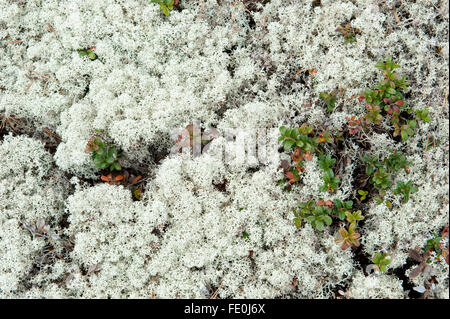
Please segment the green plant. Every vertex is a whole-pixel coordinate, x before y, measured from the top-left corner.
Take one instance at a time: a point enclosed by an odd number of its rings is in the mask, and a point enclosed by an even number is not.
[[[416,116],[420,119],[427,123],[431,121],[431,119],[428,114],[430,109],[426,108],[422,110],[416,110]]]
[[[397,172],[403,168],[407,174],[408,173],[410,172],[408,165],[412,164],[408,161],[407,162],[406,156],[401,152],[394,150],[393,149],[389,157],[385,159],[384,164],[389,171],[393,172]]]
[[[432,234],[433,238],[432,238],[428,240],[427,241],[425,245],[422,249],[424,252],[431,251],[431,252],[434,251],[439,256],[442,252],[442,250],[440,246],[440,242],[442,241],[442,237],[435,234]]]
[[[367,164],[365,169],[366,173],[370,179],[369,180],[379,192],[379,197],[374,199],[378,202],[379,205],[383,200],[383,198],[387,189],[390,189],[393,184],[393,176],[392,174],[397,172],[403,168],[407,174],[411,171],[408,166],[410,162],[406,160],[406,156],[402,153],[394,149],[388,157],[381,161],[375,156],[368,156],[367,154],[363,154],[361,160]],[[361,192],[360,195],[364,195]]]
[[[349,213],[353,205],[353,201],[349,200],[350,201],[342,201],[338,199],[335,199],[334,202],[333,213],[339,217],[339,219],[344,220],[348,211]]]
[[[366,126],[366,124],[365,117],[357,118],[354,115],[350,117],[347,116],[345,117],[347,121],[350,128],[349,129],[349,134],[352,135],[357,134],[362,131]]]
[[[346,211],[345,216],[346,214],[347,220],[350,224],[355,223],[355,224],[359,221],[364,220],[364,216],[362,214],[361,210],[357,210],[359,211],[349,212],[351,211]]]
[[[378,189],[384,190],[388,189],[392,186],[393,182],[391,180],[391,174],[387,172],[385,168],[384,167],[380,167],[373,175],[371,179],[370,180],[374,187]]]
[[[341,249],[344,250],[348,249],[350,247],[357,247],[360,245],[359,241],[360,235],[361,234],[355,231],[356,225],[356,223],[351,223],[347,229],[343,227],[340,228],[338,232],[338,237],[335,241],[338,243],[341,243]]]
[[[331,168],[336,162],[336,159],[331,157],[328,153],[326,156],[323,154],[322,153],[319,157],[318,163],[320,168],[321,168],[326,172],[333,172]]]
[[[339,27],[335,30],[343,34],[344,38],[344,43],[352,43],[356,42],[356,35],[359,34],[360,34],[360,30],[356,28],[351,27],[351,24],[349,23],[342,26],[337,26]]]
[[[306,220],[311,223],[311,225],[317,229],[317,230],[322,231],[324,230],[324,225],[330,226],[332,223],[332,218],[328,215],[332,212],[331,211],[328,207],[322,206],[316,206],[314,210],[312,215],[306,217]]]
[[[372,124],[378,125],[382,123],[385,117],[389,118],[394,128],[393,137],[400,135],[403,141],[407,141],[409,137],[413,136],[416,125],[416,121],[403,119],[401,113],[404,111],[411,115],[412,108],[407,108],[404,97],[404,92],[409,84],[405,80],[405,76],[399,78],[394,70],[400,66],[394,63],[389,56],[385,61],[376,63],[376,67],[382,70],[384,79],[372,89],[366,89],[359,99],[360,102],[365,101],[367,110],[366,114],[358,119],[354,116],[346,118],[348,122],[350,134],[355,134],[367,128]],[[416,113],[419,118],[427,119],[427,111],[420,111]]]
[[[95,50],[95,47],[93,47],[89,49],[78,49],[77,51],[80,57],[86,56],[91,60],[95,60],[99,57],[92,51]]]
[[[338,187],[340,181],[339,178],[335,177],[334,174],[333,169],[332,171],[331,166],[335,164],[336,160],[337,159],[333,158],[328,154],[326,155],[322,154],[319,156],[319,160],[318,162],[319,166],[323,169],[324,173],[323,177],[324,183],[319,189],[321,191],[329,191],[334,192]]]
[[[413,185],[412,182],[413,181],[409,181],[405,184],[404,182],[400,181],[398,181],[397,184],[397,188],[393,190],[393,193],[397,195],[401,194],[403,197],[404,202],[408,202],[410,194],[416,193],[418,190],[417,186]]]
[[[152,3],[161,5],[160,6],[160,8],[164,15],[169,16],[170,14],[170,12],[173,8],[175,1],[173,0],[151,0]],[[177,3],[179,2],[177,1],[176,1]]]
[[[110,171],[116,170],[119,171],[123,168],[121,166],[118,162],[118,159],[122,157],[122,156],[118,154],[116,147],[108,145],[103,141],[102,141],[100,137],[93,136],[89,141],[86,147],[85,152],[87,153],[91,153],[95,166],[100,169],[105,169],[109,168]]]
[[[323,132],[318,136],[311,136],[313,133],[313,128],[305,123],[299,128],[286,128],[285,126],[281,126],[279,130],[281,135],[278,139],[282,144],[285,151],[294,150],[291,158],[294,165],[290,165],[288,161],[282,161],[281,165],[284,170],[285,176],[290,184],[300,180],[300,175],[298,174],[305,170],[304,165],[304,160],[312,161],[312,154],[316,152],[321,152],[318,147],[320,143],[326,142],[327,143],[333,143],[333,139],[328,131]]]
[[[337,98],[336,97],[337,93],[338,92],[334,91],[330,93],[326,92],[322,92],[320,93],[320,97],[326,102],[327,108],[329,112],[333,112]]]
[[[387,270],[388,265],[390,264],[392,260],[391,260],[390,256],[386,253],[382,254],[382,253],[377,252],[372,259],[372,262],[376,265],[378,270],[383,273],[385,273]]]
[[[294,222],[296,227],[300,229],[302,222],[307,216],[311,215],[314,209],[314,202],[311,200],[307,201],[309,202],[303,203],[299,203],[298,205],[299,209],[294,209],[293,214],[294,212]]]
[[[358,190],[358,194],[361,195],[360,200],[361,201],[365,200],[367,195],[368,195],[369,192],[364,190]]]
[[[324,184],[323,185],[319,187],[319,190],[323,192],[327,191],[334,192],[338,188],[340,181],[341,180],[333,175],[335,174],[331,171],[325,171],[325,172],[322,178],[324,182]]]
[[[409,137],[413,136],[414,134],[414,129],[416,126],[417,122],[414,120],[408,120],[406,124],[402,125],[401,126],[399,130],[400,130],[401,137],[403,141],[407,141]],[[394,131],[394,137],[398,130],[397,127]]]
[[[330,226],[332,223],[332,219],[330,216],[331,210],[329,207],[316,205],[315,206],[314,201],[310,200],[308,202],[299,204],[299,210],[294,210],[294,222],[297,228],[300,227],[303,220],[304,219],[310,223],[315,228],[320,231],[323,231],[325,225]]]

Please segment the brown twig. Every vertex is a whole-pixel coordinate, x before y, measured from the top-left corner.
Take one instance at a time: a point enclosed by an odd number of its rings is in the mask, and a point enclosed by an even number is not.
[[[218,295],[219,290],[222,286],[223,284],[223,280],[222,280],[219,286],[215,291],[213,294],[210,298],[211,299],[216,299],[216,298]]]
[[[395,19],[398,24],[401,22],[396,11],[395,6],[393,7],[393,11],[394,17]]]
[[[25,69],[36,74],[47,80],[54,81],[52,82],[58,83],[57,81],[49,77],[30,68],[27,68]]]
[[[24,41],[22,40],[10,40],[12,41],[7,41],[3,43],[3,45],[12,44],[21,43]]]

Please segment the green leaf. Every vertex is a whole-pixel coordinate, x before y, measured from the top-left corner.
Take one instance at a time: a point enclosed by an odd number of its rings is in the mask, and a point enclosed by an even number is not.
[[[92,60],[95,60],[97,57],[95,53],[91,51],[88,51],[87,53],[88,57]]]
[[[290,134],[290,137],[294,139],[297,139],[298,133],[298,131],[294,129],[293,129]]]
[[[408,135],[406,131],[407,130],[402,130],[401,133],[401,137],[403,141],[407,141],[408,139]]]
[[[104,163],[101,157],[94,157],[94,163],[97,168],[101,168],[101,167],[103,164]]]
[[[286,151],[290,150],[295,143],[295,141],[293,140],[285,140],[283,143],[284,148]]]
[[[323,219],[326,225],[330,226],[332,223],[332,218],[330,216],[326,215],[322,217],[324,218]]]
[[[315,225],[316,229],[320,231],[323,231],[324,229],[324,223],[322,221],[318,220],[316,220]]]
[[[387,91],[389,94],[396,94],[396,90],[392,88],[388,88]]]

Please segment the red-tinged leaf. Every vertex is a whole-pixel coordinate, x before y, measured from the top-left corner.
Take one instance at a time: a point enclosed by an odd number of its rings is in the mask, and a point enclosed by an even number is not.
[[[390,116],[393,112],[391,108],[389,108],[387,112]]]
[[[115,177],[115,181],[119,181],[124,179],[124,176],[123,175],[119,175]]]
[[[292,156],[292,160],[295,162],[297,162],[301,161],[302,158],[300,154],[301,154],[301,152],[300,148],[296,148]]]
[[[317,206],[324,206],[325,205],[325,201],[324,200],[321,200],[317,201],[316,205],[317,203]]]
[[[399,100],[394,103],[398,106],[403,106],[404,104],[404,100]]]
[[[254,251],[253,250],[249,250],[249,258],[252,258],[254,254]]]
[[[312,155],[310,151],[307,151],[305,155],[304,156],[308,161],[312,161],[313,157],[312,159]]]
[[[292,285],[291,283],[291,288],[295,289],[294,288],[298,285],[298,280],[295,276],[293,279]]]
[[[280,164],[281,168],[283,168],[284,171],[285,169],[285,171],[289,169],[289,162],[286,160],[282,160]]]
[[[366,98],[362,96],[361,95],[358,99],[359,102],[361,102],[365,100]]]
[[[294,172],[288,171],[290,172],[286,172],[285,176],[289,179],[288,182],[291,183],[295,182],[295,177],[293,173]]]
[[[346,229],[344,228],[340,228],[338,231],[340,236],[343,238],[347,237],[348,233]]]
[[[332,207],[333,206],[333,202],[331,200],[327,200],[325,203],[326,206]]]
[[[102,175],[101,178],[102,181],[109,182],[110,180],[110,178],[108,176],[110,175],[106,176]]]
[[[361,236],[360,233],[353,233],[351,236],[351,238],[355,240],[359,238]]]
[[[449,234],[449,229],[448,227],[444,227],[444,229],[441,234],[442,237],[444,238],[448,236]]]
[[[341,246],[341,250],[345,250],[349,248],[350,246],[350,244],[346,241],[344,241]]]

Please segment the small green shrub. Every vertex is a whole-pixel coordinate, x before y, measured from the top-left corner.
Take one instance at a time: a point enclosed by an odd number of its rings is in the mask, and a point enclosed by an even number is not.
[[[350,23],[349,23],[342,26],[337,26],[339,27],[335,30],[341,33],[344,37],[344,42],[345,44],[350,43],[355,43],[356,41],[356,35],[359,34],[360,34],[360,30],[356,28],[353,28]]]
[[[334,203],[333,213],[338,216],[340,220],[344,220],[346,216],[347,213],[350,212],[351,209],[353,205],[353,201],[349,200],[350,201],[342,201],[338,199],[336,199],[335,198]]]
[[[409,84],[405,80],[405,76],[399,78],[394,70],[400,66],[394,63],[389,56],[386,61],[376,63],[376,67],[382,70],[384,78],[381,82],[372,89],[366,89],[359,99],[360,102],[365,101],[367,111],[365,115],[357,119],[356,116],[346,117],[349,128],[349,133],[353,135],[367,129],[373,124],[380,125],[386,117],[388,118],[394,128],[393,136],[401,136],[402,141],[407,141],[410,137],[414,135],[414,131],[417,124],[416,120],[408,120],[402,117],[402,112],[406,111],[408,114],[412,114],[412,109],[407,107],[404,96],[404,92]],[[425,122],[430,121],[427,109],[416,111],[417,118],[423,119]]]
[[[364,220],[364,216],[362,214],[361,210],[357,210],[359,211],[349,212],[351,211],[346,211],[345,216],[346,214],[347,220],[350,224],[355,223],[356,223],[359,221]]]
[[[337,159],[333,158],[328,154],[327,155],[321,154],[319,157],[318,165],[322,168],[324,172],[323,176],[324,184],[318,189],[321,191],[328,191],[333,192],[337,189],[339,185],[340,179],[334,176],[334,171],[330,168],[335,164],[336,160]]]
[[[330,191],[328,192],[333,192],[338,189],[339,183],[340,183],[340,179],[336,177],[335,176],[332,170],[327,170],[322,177],[324,183],[323,185],[319,187],[319,190],[323,192]]]
[[[360,201],[364,201],[369,192],[364,190],[358,190],[358,194],[361,195],[360,200]]]
[[[303,220],[304,219],[310,223],[313,227],[320,231],[323,231],[325,225],[330,226],[332,223],[332,218],[330,217],[331,211],[330,207],[315,205],[314,201],[311,200],[305,203],[301,203],[298,205],[300,209],[298,210],[294,210],[294,222],[297,228],[300,227]]]
[[[337,93],[338,92],[334,91],[330,93],[326,92],[322,92],[320,93],[320,97],[326,102],[327,108],[329,112],[333,112],[337,99],[336,97]]]
[[[426,108],[422,110],[416,110],[416,114],[417,118],[418,118],[422,120],[427,123],[431,121],[431,119],[428,114],[430,109]]]
[[[386,253],[382,254],[382,253],[377,252],[372,259],[372,262],[376,265],[378,270],[383,273],[385,273],[387,270],[388,265],[390,264],[392,260],[391,260],[390,256]]]
[[[400,181],[398,181],[397,184],[397,188],[393,190],[393,193],[397,195],[401,194],[403,197],[404,202],[408,202],[409,200],[410,194],[416,193],[418,190],[417,186],[413,185],[411,180],[410,182],[409,180],[406,184],[404,182]]]
[[[408,173],[411,172],[410,171],[408,166],[412,163],[408,161],[407,161],[406,157],[402,152],[393,150],[392,151],[390,155],[384,162],[385,165],[388,170],[392,172],[397,172],[401,170],[403,168],[407,174]]]
[[[99,57],[92,51],[96,48],[94,46],[93,48],[87,49],[78,49],[77,51],[80,57],[86,56],[91,60],[95,60]]]
[[[347,230],[345,227],[341,227],[338,232],[338,237],[335,241],[337,242],[335,243],[341,243],[341,249],[344,250],[348,249],[350,247],[356,247],[360,246],[360,244],[359,239],[361,235],[357,232],[355,231],[356,225],[356,223],[351,223]]]
[[[159,4],[160,8],[164,15],[169,16],[170,14],[170,12],[173,8],[175,0],[151,0],[151,2],[155,4]]]
[[[333,140],[330,133],[326,131],[318,136],[311,136],[313,133],[313,128],[305,123],[299,128],[287,128],[283,126],[279,128],[281,136],[278,139],[282,144],[285,151],[290,151],[292,148],[294,151],[291,157],[293,164],[292,166],[286,161],[281,162],[284,170],[285,176],[290,184],[300,180],[300,176],[299,174],[305,170],[304,165],[304,160],[312,161],[312,154],[316,152],[321,152],[318,148],[319,144],[324,142],[331,143]]]
[[[100,169],[109,169],[111,171],[115,170],[120,171],[122,168],[120,164],[118,163],[118,159],[122,157],[122,155],[119,155],[116,147],[108,145],[103,141],[102,141],[100,137],[93,136],[89,141],[86,147],[85,152],[87,153],[91,153],[95,166]]]

